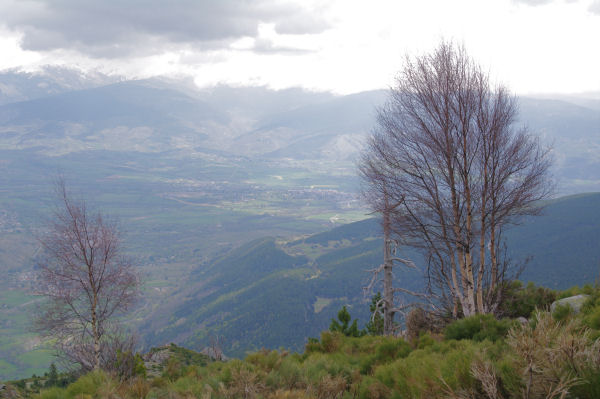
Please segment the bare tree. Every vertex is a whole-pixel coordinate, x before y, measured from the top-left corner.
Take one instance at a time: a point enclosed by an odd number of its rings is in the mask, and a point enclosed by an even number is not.
[[[394,335],[396,327],[394,319],[396,313],[405,314],[407,309],[411,307],[411,304],[398,303],[398,298],[395,293],[409,294],[414,297],[419,297],[423,294],[410,291],[401,287],[394,287],[394,268],[399,263],[407,267],[417,268],[411,260],[400,258],[396,256],[398,245],[397,241],[392,238],[392,225],[391,216],[394,206],[389,201],[389,197],[384,192],[382,214],[383,218],[382,223],[384,238],[383,264],[374,269],[370,270],[372,276],[368,285],[364,288],[365,294],[371,293],[374,287],[380,283],[382,284],[384,293],[382,298],[375,303],[375,309],[371,317],[371,322],[375,321],[375,315],[378,314],[383,318],[383,335]]]
[[[64,180],[57,181],[56,189],[60,203],[49,226],[48,232],[39,240],[44,251],[39,266],[39,293],[47,298],[47,302],[40,310],[35,321],[37,331],[53,339],[57,348],[66,358],[80,364],[84,370],[99,369],[102,365],[102,349],[114,346],[109,340],[116,330],[112,322],[119,313],[127,310],[138,295],[139,279],[128,258],[123,255],[119,231],[115,222],[108,220],[99,213],[95,214],[89,212],[84,201],[73,200],[67,191]]]
[[[552,188],[548,178],[550,163],[549,151],[524,129],[516,129],[517,103],[504,87],[492,87],[487,74],[467,55],[465,49],[443,41],[431,54],[413,58],[406,57],[406,63],[390,93],[389,102],[378,112],[378,127],[371,137],[360,163],[360,173],[366,184],[366,197],[374,210],[383,213],[387,202],[395,204],[391,216],[392,230],[426,255],[431,294],[435,295],[439,302],[448,306],[455,318],[461,311],[465,315],[493,312],[499,303],[508,263],[502,256],[502,233],[506,226],[518,222],[520,216],[539,213],[539,201],[549,196]]]

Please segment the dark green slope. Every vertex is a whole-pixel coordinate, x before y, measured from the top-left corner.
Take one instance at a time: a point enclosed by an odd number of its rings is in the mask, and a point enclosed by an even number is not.
[[[254,241],[234,250],[193,274],[191,285],[170,302],[179,302],[178,306],[156,310],[157,316],[141,326],[147,345],[153,345],[174,340],[196,350],[202,349],[217,335],[221,337],[228,355],[239,356],[252,349],[285,347],[301,351],[308,336],[316,336],[330,324],[331,319],[343,305],[347,305],[353,316],[359,318],[362,325],[368,318],[368,298],[363,297],[362,290],[371,275],[366,271],[379,265],[381,261],[382,245],[378,232],[379,221],[371,219],[339,227],[331,231],[279,246],[270,238]],[[420,274],[411,270],[397,272],[397,277],[413,290],[424,285]],[[312,259],[301,255],[292,256],[287,253],[299,253],[305,248],[316,254]]]
[[[515,259],[523,259],[528,256],[534,256],[520,278],[525,281],[533,281],[538,284],[554,288],[564,289],[574,285],[579,285],[599,281],[600,275],[600,193],[592,193],[560,198],[550,203],[541,216],[524,219],[522,224],[508,231],[507,238],[508,245]]]

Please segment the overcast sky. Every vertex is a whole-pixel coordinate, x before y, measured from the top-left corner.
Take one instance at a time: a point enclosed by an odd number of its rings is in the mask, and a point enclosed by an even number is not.
[[[246,85],[267,85],[274,88],[300,86],[310,89],[347,93],[389,87],[406,54],[418,54],[431,50],[443,37],[464,44],[472,56],[489,70],[493,78],[521,94],[600,92],[600,0],[337,0],[319,1],[173,0],[0,0],[0,69],[17,68],[32,70],[44,65],[63,65],[138,78],[160,75],[191,75],[200,86],[222,83]]]

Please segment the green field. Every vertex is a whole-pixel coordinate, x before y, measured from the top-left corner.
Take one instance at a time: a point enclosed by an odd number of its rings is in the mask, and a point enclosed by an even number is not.
[[[0,151],[3,173],[0,179],[0,198],[0,272],[7,277],[0,280],[0,359],[0,379],[24,376],[46,370],[53,356],[40,345],[32,349],[30,328],[32,292],[35,288],[34,267],[39,249],[34,236],[42,234],[56,204],[52,183],[60,173],[64,177],[75,198],[85,198],[91,208],[118,218],[125,242],[124,246],[139,268],[144,282],[143,298],[138,304],[135,319],[145,320],[156,311],[157,305],[180,290],[193,271],[200,269],[213,259],[246,242],[265,236],[298,237],[327,229],[334,225],[362,219],[366,215],[355,200],[356,177],[351,162],[341,169],[339,163],[319,163],[303,162],[287,163],[222,158],[219,162],[175,156],[157,157],[151,154],[101,151],[84,152],[52,157],[25,151]]]

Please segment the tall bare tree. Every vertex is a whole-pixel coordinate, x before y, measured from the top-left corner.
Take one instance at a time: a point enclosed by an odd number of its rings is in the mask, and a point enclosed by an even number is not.
[[[366,196],[373,210],[384,213],[387,202],[396,204],[391,215],[393,230],[426,255],[431,293],[436,295],[441,303],[449,304],[453,315],[493,312],[501,299],[502,283],[506,276],[507,261],[502,255],[502,233],[506,226],[518,222],[520,216],[539,213],[539,200],[548,197],[552,189],[548,176],[551,163],[548,150],[524,129],[515,128],[518,107],[516,99],[502,86],[492,87],[488,76],[467,54],[464,48],[443,41],[432,53],[414,58],[407,57],[386,105],[378,112],[378,124],[361,159],[360,172],[367,185]]]
[[[48,299],[35,319],[36,330],[56,341],[57,349],[70,360],[79,363],[84,370],[99,369],[102,364],[102,349],[112,345],[109,341],[110,335],[115,332],[113,320],[121,312],[126,311],[138,295],[139,279],[129,259],[122,253],[121,238],[117,225],[100,214],[88,211],[85,202],[71,199],[62,179],[55,185],[60,203],[49,226],[47,234],[39,239],[44,252],[39,265],[39,293]]]

